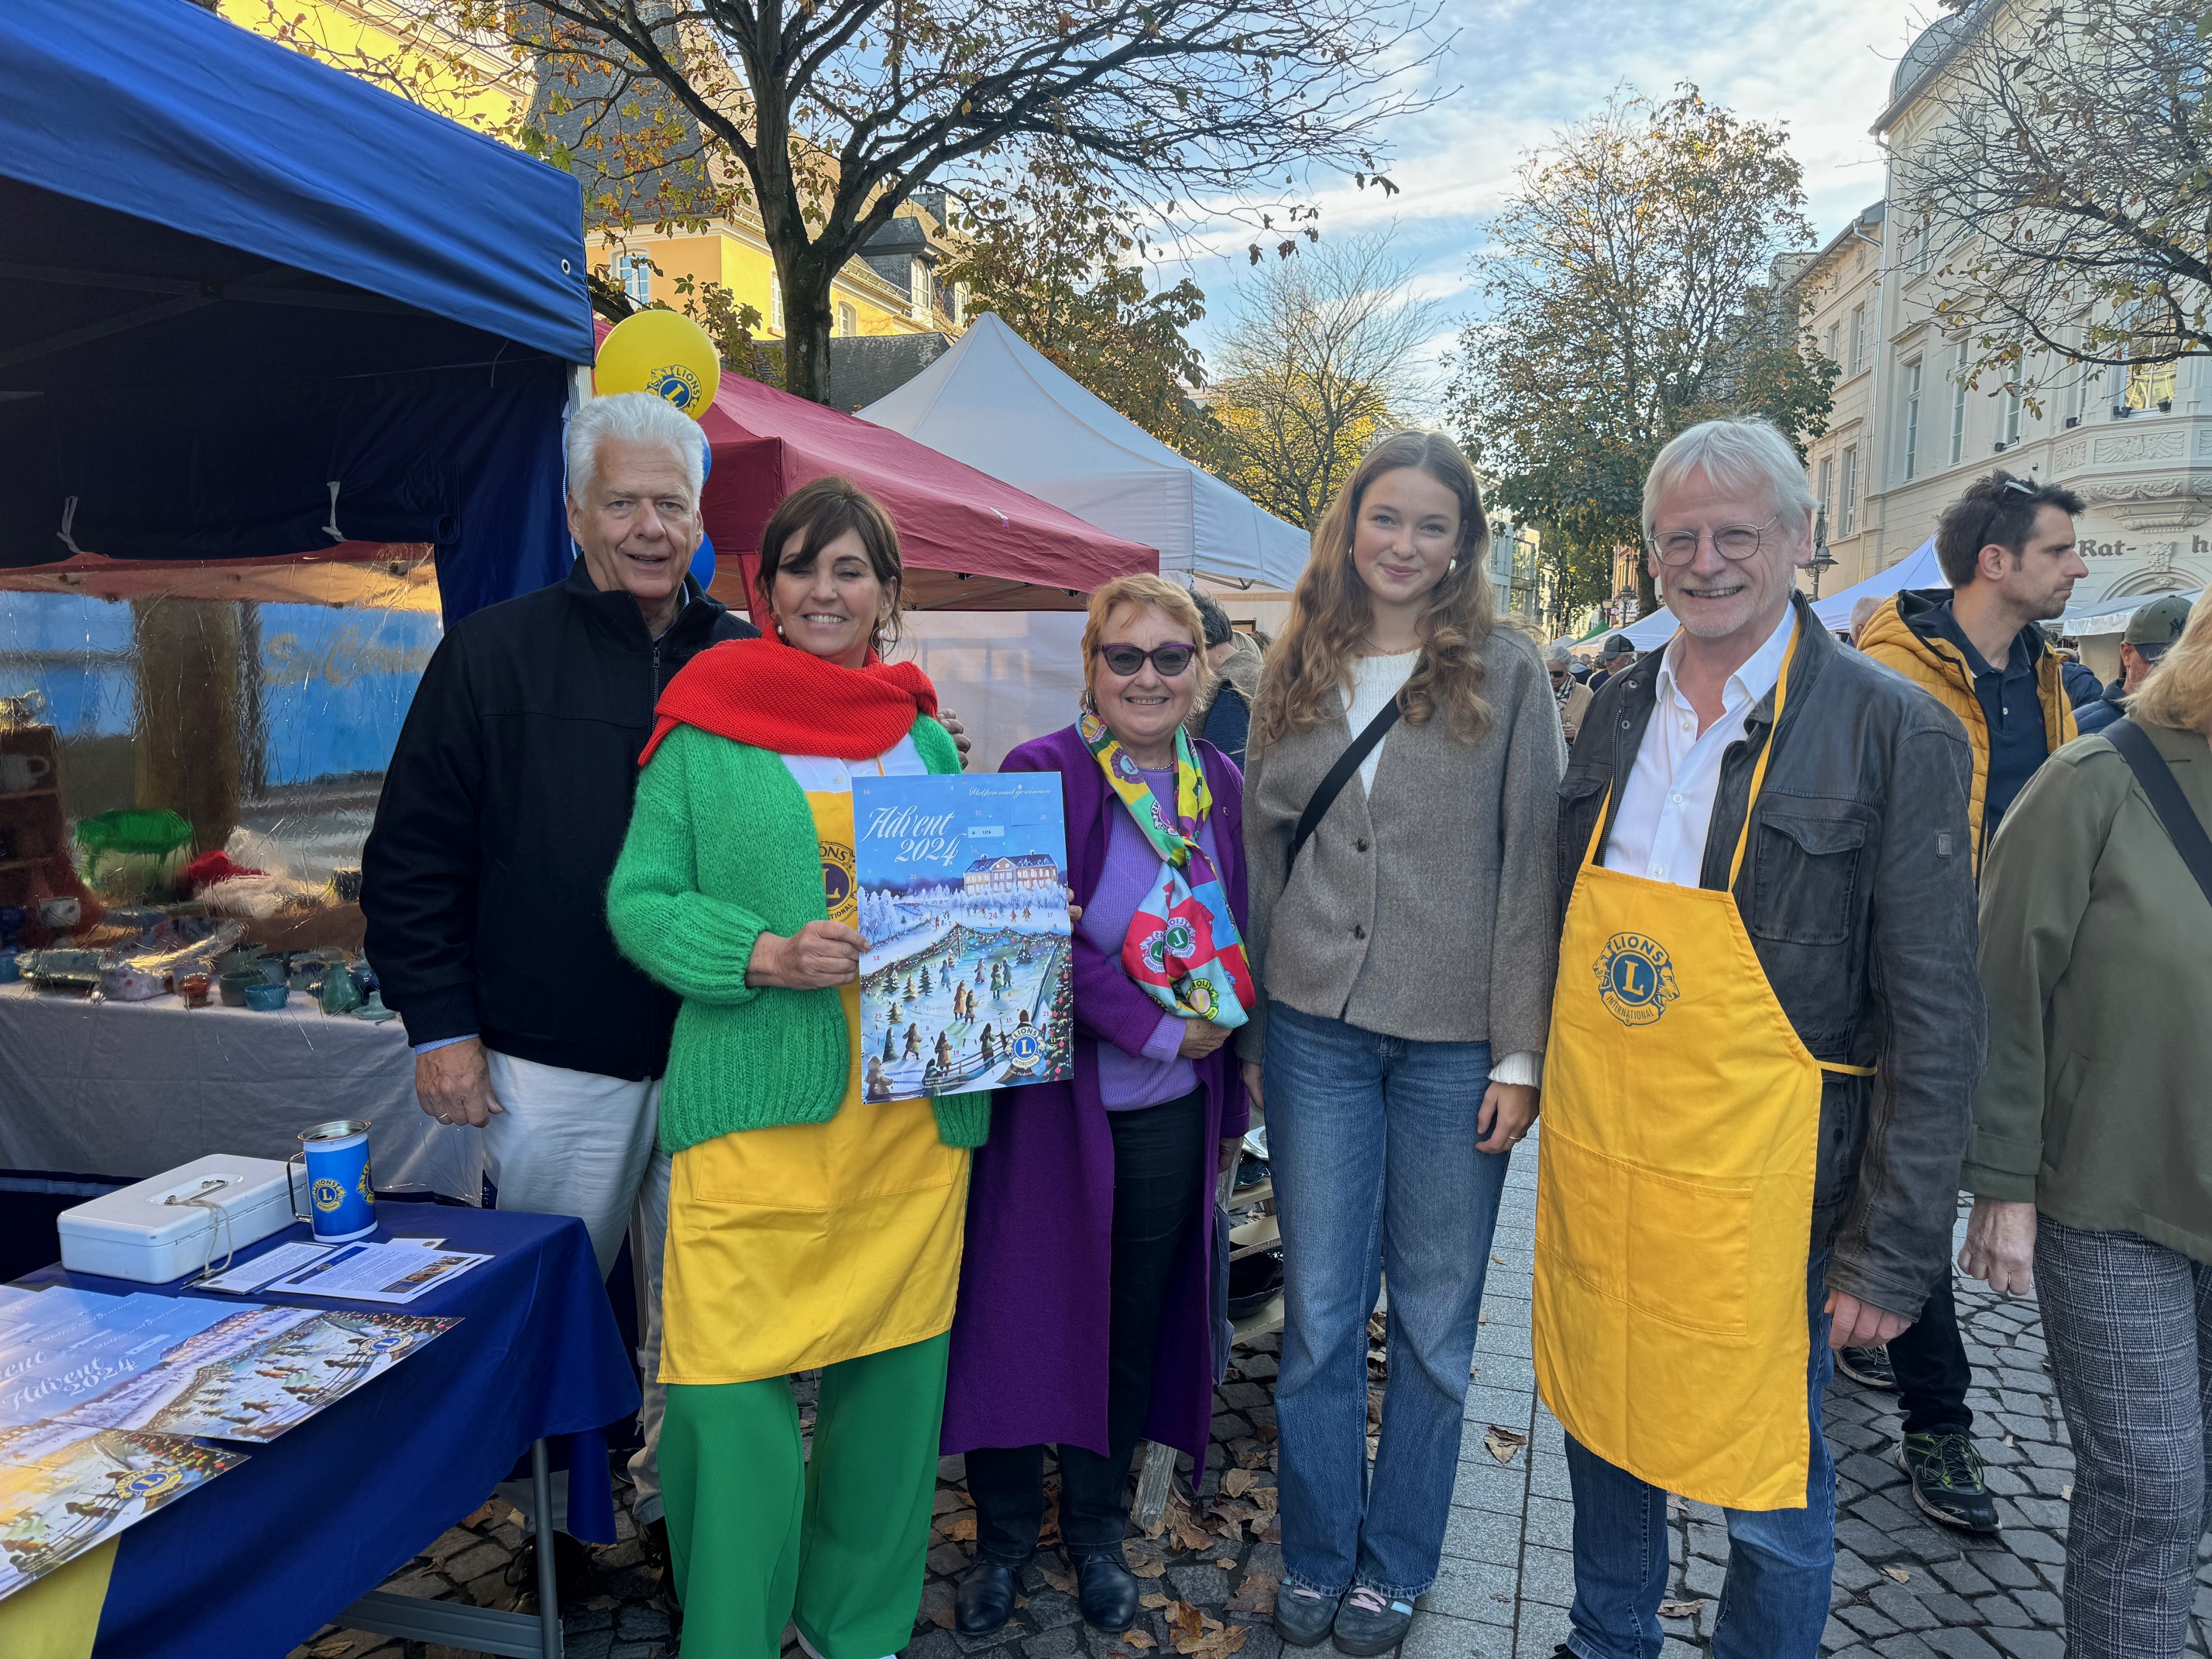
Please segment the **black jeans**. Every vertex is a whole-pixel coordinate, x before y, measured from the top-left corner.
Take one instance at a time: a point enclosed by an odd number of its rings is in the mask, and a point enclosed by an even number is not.
[[[1162,1105],[1109,1113],[1115,1158],[1111,1244],[1107,1455],[1074,1445],[1060,1446],[1061,1538],[1069,1558],[1119,1553],[1127,1527],[1129,1463],[1148,1415],[1163,1306],[1179,1274],[1203,1271],[1209,1258],[1211,1204],[1205,1094],[1199,1091]],[[966,1479],[978,1513],[978,1557],[1016,1566],[1028,1560],[1036,1546],[1043,1516],[1043,1445],[975,1449],[966,1454]]]
[[[1965,1399],[1972,1375],[1957,1323],[1952,1273],[1948,1266],[1936,1289],[1930,1295],[1918,1319],[1887,1347],[1897,1382],[1905,1434],[1946,1430],[1970,1433],[1974,1417]]]

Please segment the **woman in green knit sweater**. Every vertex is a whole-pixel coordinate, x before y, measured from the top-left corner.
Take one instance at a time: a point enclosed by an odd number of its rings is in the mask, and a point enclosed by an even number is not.
[[[895,530],[880,506],[842,478],[808,485],[784,501],[764,530],[758,596],[771,635],[702,652],[666,689],[608,903],[612,933],[626,955],[683,997],[662,1097],[659,1140],[672,1159],[659,1379],[669,1387],[660,1450],[672,1552],[690,1659],[775,1659],[787,1621],[819,1659],[882,1659],[906,1644],[919,1606],[933,1501],[948,1342],[964,1218],[969,1151],[988,1131],[988,1095],[862,1103],[851,776],[958,770],[929,680],[910,664],[884,665],[878,650],[896,612],[902,574]],[[823,1369],[811,1458],[804,1456],[789,1375]]]

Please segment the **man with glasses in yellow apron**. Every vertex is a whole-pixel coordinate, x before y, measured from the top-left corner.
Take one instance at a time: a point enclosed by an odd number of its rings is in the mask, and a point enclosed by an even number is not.
[[[1975,969],[1975,912],[1967,811],[1972,758],[1959,720],[1922,691],[1838,646],[1794,590],[1795,569],[1811,556],[1813,507],[1801,461],[1765,422],[1713,421],[1689,428],[1662,449],[1644,486],[1644,520],[1653,575],[1680,628],[1668,645],[1618,673],[1589,709],[1561,793],[1562,945],[1543,1091],[1533,1340],[1540,1390],[1565,1427],[1575,1514],[1576,1594],[1565,1654],[1575,1659],[1655,1659],[1668,1571],[1667,1494],[1679,1493],[1726,1510],[1731,1560],[1711,1638],[1715,1659],[1814,1659],[1828,1612],[1834,1547],[1834,1468],[1819,1425],[1832,1346],[1887,1341],[1911,1324],[1944,1267],[1987,1021]]]

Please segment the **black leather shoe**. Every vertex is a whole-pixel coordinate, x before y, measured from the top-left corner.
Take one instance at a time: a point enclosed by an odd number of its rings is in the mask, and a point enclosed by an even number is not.
[[[1099,1555],[1079,1558],[1074,1564],[1078,1580],[1079,1608],[1085,1621],[1095,1629],[1118,1635],[1136,1623],[1139,1610],[1139,1589],[1137,1579],[1117,1556]]]
[[[955,1629],[963,1635],[985,1635],[1001,1629],[1011,1617],[1018,1591],[1018,1570],[988,1559],[978,1559],[959,1582],[956,1590]]]

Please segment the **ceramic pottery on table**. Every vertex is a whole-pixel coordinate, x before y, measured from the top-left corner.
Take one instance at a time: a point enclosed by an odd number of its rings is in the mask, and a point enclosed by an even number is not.
[[[46,787],[52,770],[52,763],[43,757],[18,754],[0,755],[0,794],[13,794]]]
[[[17,982],[21,977],[17,952],[12,950],[0,951],[0,984]]]
[[[131,929],[137,933],[143,941],[167,920],[166,913],[157,908],[148,907],[109,908],[105,915],[106,924]]]
[[[371,990],[362,1006],[353,1010],[351,1017],[373,1023],[380,1023],[397,1018],[396,1012],[385,1006],[378,991]]]
[[[288,1184],[291,1163],[304,1162],[310,1209],[301,1211],[296,1188],[293,1199],[295,1218],[310,1223],[316,1243],[341,1243],[364,1237],[376,1228],[368,1139],[368,1122],[343,1119],[320,1124],[299,1134],[302,1150],[288,1159]]]
[[[290,994],[289,988],[283,984],[264,982],[247,983],[243,991],[246,1007],[256,1012],[275,1012],[285,1008]]]
[[[221,1000],[226,1006],[242,1007],[246,1006],[246,994],[249,987],[265,984],[264,977],[258,969],[234,969],[221,974],[218,980]]]
[[[325,1015],[340,1015],[350,1012],[360,1006],[362,1000],[351,975],[343,964],[332,964],[325,974],[319,988],[319,1004]]]
[[[21,959],[21,970],[38,988],[87,992],[100,984],[100,963],[96,952],[75,949],[49,949],[25,954]]]
[[[210,978],[207,973],[197,973],[186,975],[178,981],[177,990],[189,1009],[207,1006],[210,999]]]
[[[40,902],[39,907],[40,920],[46,926],[58,932],[67,932],[76,926],[82,915],[82,906],[79,899],[72,897],[50,897]]]

